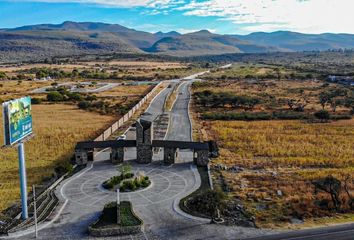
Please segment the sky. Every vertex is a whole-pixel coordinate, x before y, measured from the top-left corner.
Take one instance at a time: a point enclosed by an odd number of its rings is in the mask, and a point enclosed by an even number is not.
[[[186,33],[204,29],[221,34],[246,34],[259,31],[268,32],[283,30],[307,33],[354,33],[354,0],[4,0],[0,0],[0,28],[10,28],[33,24],[50,23],[58,24],[67,21],[76,21],[81,22],[85,21],[114,23],[139,30],[151,32],[164,31],[162,32],[175,31]]]

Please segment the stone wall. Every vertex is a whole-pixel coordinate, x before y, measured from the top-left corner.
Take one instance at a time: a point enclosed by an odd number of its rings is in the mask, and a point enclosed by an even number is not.
[[[141,143],[137,145],[137,162],[140,163],[145,164],[150,163],[152,162],[153,152],[152,146],[151,144],[147,144]]]
[[[167,164],[174,164],[176,160],[176,152],[177,152],[175,148],[166,148],[165,146],[164,151],[164,163]]]
[[[161,82],[155,86],[147,95],[143,98],[126,114],[120,119],[114,123],[100,135],[93,140],[95,141],[104,141],[108,139],[117,129],[121,127],[133,116],[135,112],[139,110],[144,103],[156,92],[163,82]]]
[[[195,150],[194,153],[194,163],[198,166],[207,166],[209,162],[209,151],[207,150]]]
[[[89,233],[91,236],[98,237],[121,236],[119,235],[129,235],[136,234],[141,232],[141,226],[129,226],[123,227],[118,225],[116,226],[101,228],[94,228],[90,226],[89,229]]]
[[[88,154],[86,150],[80,149],[76,149],[75,152],[75,160],[77,165],[83,165],[87,164],[88,160]]]

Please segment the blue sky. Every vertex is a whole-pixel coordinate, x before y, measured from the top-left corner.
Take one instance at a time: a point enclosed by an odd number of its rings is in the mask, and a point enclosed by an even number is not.
[[[245,34],[257,31],[264,31],[268,32],[280,30],[287,30],[308,33],[321,33],[325,32],[344,33],[354,33],[354,0],[9,0],[5,1],[0,0],[0,28],[9,28],[27,25],[45,23],[60,23],[64,21],[91,21],[111,23],[117,23],[132,28],[151,32],[176,30],[183,33],[206,29],[212,32],[224,34]]]

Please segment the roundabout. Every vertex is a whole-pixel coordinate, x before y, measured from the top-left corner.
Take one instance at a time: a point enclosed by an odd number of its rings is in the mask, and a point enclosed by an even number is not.
[[[138,165],[132,162],[132,172],[135,173],[142,172],[149,177],[151,184],[146,188],[132,192],[123,192],[119,194],[122,201],[131,201],[134,206],[145,206],[171,200],[187,188],[187,180],[171,167],[155,163],[147,165]],[[105,162],[96,162],[95,167],[86,173],[80,178],[76,179],[65,189],[64,194],[69,200],[76,203],[87,207],[92,206],[99,205],[116,200],[116,193],[102,187],[102,182],[118,174],[115,166],[108,162],[104,161]],[[100,173],[104,171],[104,175]]]

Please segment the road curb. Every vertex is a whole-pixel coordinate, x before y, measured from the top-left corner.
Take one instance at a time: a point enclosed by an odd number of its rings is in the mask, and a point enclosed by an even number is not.
[[[182,198],[186,197],[179,197],[173,200],[173,211],[185,218],[195,221],[206,224],[211,222],[211,219],[198,217],[191,215],[187,213],[180,209],[179,204]],[[195,185],[193,186],[197,185],[197,187],[194,187],[191,191],[190,190],[186,196],[188,196],[199,188],[201,184],[201,180],[197,176],[198,173],[195,166],[191,165],[190,164],[190,168],[193,173],[193,174],[195,181]]]

